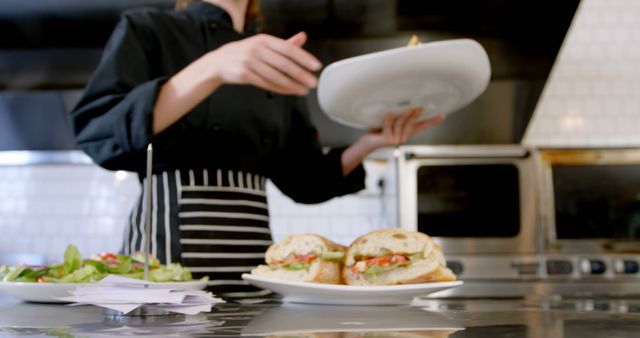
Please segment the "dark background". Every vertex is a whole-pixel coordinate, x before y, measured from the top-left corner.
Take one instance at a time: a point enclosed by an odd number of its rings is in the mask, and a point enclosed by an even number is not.
[[[424,42],[455,38],[472,38],[481,43],[488,53],[492,68],[492,79],[487,91],[470,105],[450,116],[443,124],[410,140],[414,144],[498,144],[519,143],[539,97],[578,4],[579,0],[334,0],[261,0],[266,19],[264,31],[284,38],[303,30],[308,32],[310,39],[307,48],[321,59],[325,65],[343,58],[405,45],[414,33]],[[0,4],[0,132],[0,150],[62,150],[75,148],[64,116],[77,100],[85,83],[99,60],[102,49],[122,12],[130,8],[150,6],[171,9],[174,3],[169,0],[2,0]],[[307,98],[312,117],[319,128],[322,144],[333,146],[350,144],[362,131],[340,125],[327,118],[318,107],[316,95],[313,91]]]

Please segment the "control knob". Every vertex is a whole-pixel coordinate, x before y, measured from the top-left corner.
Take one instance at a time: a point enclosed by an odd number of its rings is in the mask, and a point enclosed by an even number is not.
[[[583,274],[600,275],[605,273],[606,271],[606,265],[603,261],[599,260],[583,259],[580,263],[580,269]]]
[[[635,274],[639,272],[640,270],[640,264],[636,261],[632,260],[620,259],[616,259],[614,262],[614,271],[618,274]]]

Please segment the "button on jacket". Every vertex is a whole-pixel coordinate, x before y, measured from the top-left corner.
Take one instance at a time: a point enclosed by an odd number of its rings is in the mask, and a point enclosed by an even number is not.
[[[140,9],[126,12],[117,26],[105,49],[103,57],[87,86],[82,98],[70,115],[78,145],[100,165],[108,169],[135,171],[142,177],[145,169],[145,151],[149,141],[154,143],[154,173],[176,170],[213,168],[250,172],[268,177],[287,195],[298,202],[313,203],[360,190],[364,187],[364,170],[361,166],[343,178],[340,160],[342,149],[335,149],[324,155],[317,139],[317,132],[299,99],[291,96],[276,95],[252,86],[230,85],[221,86],[189,113],[166,130],[156,135],[152,134],[152,112],[161,86],[173,75],[196,59],[226,43],[242,39],[248,36],[234,31],[229,15],[220,8],[208,3],[198,2],[179,12],[150,9]]]

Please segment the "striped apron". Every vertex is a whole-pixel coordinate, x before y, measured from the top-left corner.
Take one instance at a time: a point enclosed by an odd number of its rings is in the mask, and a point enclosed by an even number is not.
[[[164,264],[178,262],[190,269],[195,280],[209,275],[208,289],[218,296],[227,297],[258,297],[268,295],[269,291],[256,288],[241,279],[241,274],[248,272],[257,265],[264,263],[264,253],[272,241],[269,226],[268,210],[265,186],[265,177],[239,171],[205,170],[179,170],[163,172],[152,176],[152,196],[151,253]],[[143,250],[145,239],[144,223],[146,212],[144,196],[140,196],[133,210],[124,234],[123,253],[128,254]],[[146,177],[142,184],[146,187]]]

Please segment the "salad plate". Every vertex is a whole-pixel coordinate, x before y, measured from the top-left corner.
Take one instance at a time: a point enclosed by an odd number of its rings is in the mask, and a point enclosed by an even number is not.
[[[0,282],[0,293],[9,296],[22,300],[30,302],[55,303],[69,303],[56,298],[70,296],[72,291],[79,287],[95,285],[92,283],[41,283],[19,282]],[[149,283],[149,288],[168,288],[178,290],[203,290],[207,285],[207,280],[194,280],[196,281],[172,282]]]
[[[20,264],[12,267],[4,265],[0,267],[0,293],[27,301],[53,303],[65,303],[55,298],[70,296],[70,292],[81,286],[96,285],[96,281],[121,278],[130,279],[136,284],[144,283],[153,288],[167,288],[179,290],[197,290],[204,289],[207,285],[207,280],[193,280],[189,270],[176,263],[165,265],[161,264],[155,257],[149,257],[148,283],[143,281],[145,255],[141,253],[135,253],[131,255],[121,255],[110,253],[103,253],[95,255],[88,259],[82,259],[81,255],[76,246],[69,244],[64,254],[64,259],[63,263],[47,266],[30,266]]]
[[[243,274],[242,278],[255,286],[270,290],[283,296],[283,302],[334,305],[389,305],[410,304],[414,297],[421,296],[462,285],[463,281],[425,283],[381,286],[357,286],[300,282],[271,278],[258,275]]]
[[[489,59],[485,50],[478,42],[470,39],[455,39],[427,43],[415,46],[402,47],[353,57],[335,62],[326,67],[321,74],[318,83],[318,99],[320,106],[328,117],[339,123],[356,128],[377,128],[382,126],[386,112],[398,114],[411,108],[422,107],[423,113],[417,120],[425,120],[440,114],[448,114],[456,111],[468,104],[484,92],[490,80],[491,70]]]

